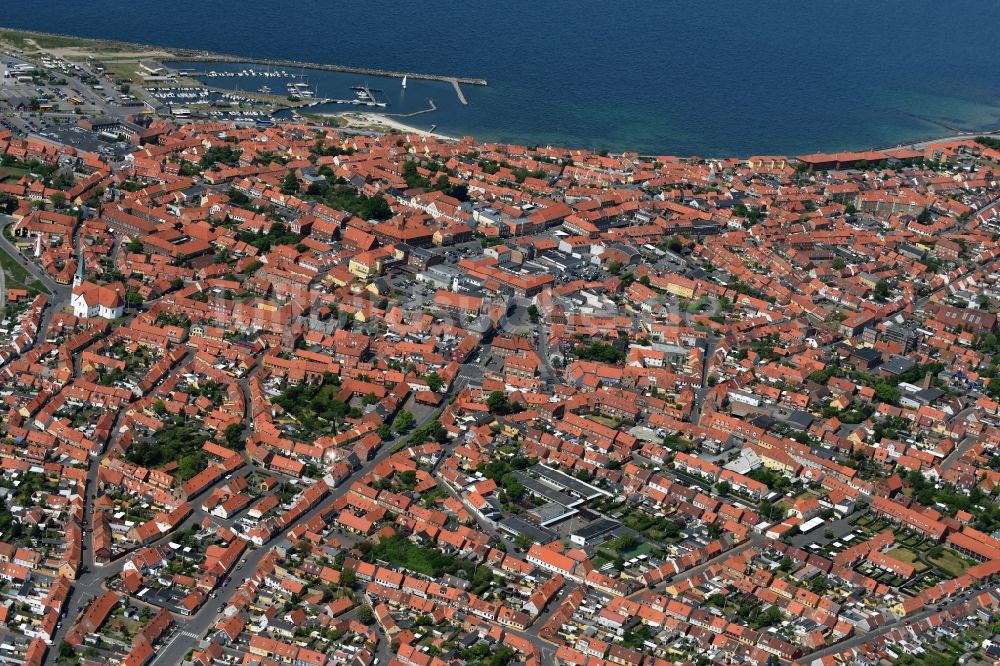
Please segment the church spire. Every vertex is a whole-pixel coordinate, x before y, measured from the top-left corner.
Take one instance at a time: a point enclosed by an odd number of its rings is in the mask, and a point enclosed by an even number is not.
[[[85,279],[85,268],[83,248],[81,244],[77,264],[77,269],[73,281],[73,287],[81,286]]]

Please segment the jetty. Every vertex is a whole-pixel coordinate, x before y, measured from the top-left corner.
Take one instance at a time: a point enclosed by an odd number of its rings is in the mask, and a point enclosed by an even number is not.
[[[437,108],[432,98],[427,99],[428,104],[427,108],[407,113],[390,113],[382,114],[388,117],[403,118],[407,118],[433,112],[437,110]]]
[[[205,63],[241,63],[299,69],[308,69],[392,78],[438,81],[452,84],[460,102],[464,105],[468,104],[460,85],[484,86],[488,85],[487,79],[434,74],[418,72],[390,70],[386,69],[301,61],[286,59],[274,59],[218,53],[202,50],[166,47],[125,41],[86,38],[73,35],[17,29],[16,31],[23,34],[78,40],[80,49],[86,49],[88,44],[108,44],[120,48],[149,52],[150,59]],[[95,50],[94,56],[109,60],[116,60],[114,52],[102,52]]]
[[[210,62],[263,65],[273,67],[320,70],[401,79],[405,77],[409,79],[432,80],[450,83],[458,89],[458,84],[481,86],[489,85],[485,79],[413,72],[408,72],[376,68],[300,61],[283,59],[270,59],[183,49],[163,49],[169,52],[172,59],[179,62]]]
[[[246,64],[261,65],[271,68],[279,68],[306,69],[356,74],[391,78],[439,81],[451,84],[461,104],[469,105],[460,85],[487,86],[488,82],[484,79],[398,71],[384,69],[277,59],[265,59],[204,52],[194,52],[179,50],[172,55],[173,60],[178,62]],[[196,71],[187,73],[194,76],[208,74]]]
[[[459,100],[462,105],[469,105],[460,86],[460,82],[457,78],[452,78],[451,82],[455,90]]]

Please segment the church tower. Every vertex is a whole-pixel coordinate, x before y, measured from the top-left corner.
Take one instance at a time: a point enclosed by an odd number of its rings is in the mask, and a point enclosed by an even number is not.
[[[78,287],[85,281],[85,269],[83,249],[81,246],[79,253],[77,269],[73,279],[73,287]]]

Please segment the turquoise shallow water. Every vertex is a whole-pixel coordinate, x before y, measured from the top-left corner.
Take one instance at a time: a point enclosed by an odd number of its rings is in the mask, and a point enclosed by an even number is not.
[[[813,3],[785,0],[756,3],[718,3],[624,0],[614,3],[595,0],[427,1],[370,0],[354,3],[314,0],[210,0],[87,0],[22,0],[4,7],[0,22],[8,26],[219,51],[258,57],[287,58],[486,78],[490,86],[465,89],[471,105],[461,106],[447,85],[412,81],[403,98],[398,81],[363,80],[349,75],[313,75],[324,96],[365,82],[384,88],[395,112],[417,111],[431,96],[439,110],[410,120],[414,124],[452,134],[470,133],[479,139],[641,151],[645,153],[709,155],[812,152],[888,145],[948,133],[950,128],[977,130],[1000,128],[1000,52],[994,32],[1000,21],[1000,3],[965,0],[896,0]]]

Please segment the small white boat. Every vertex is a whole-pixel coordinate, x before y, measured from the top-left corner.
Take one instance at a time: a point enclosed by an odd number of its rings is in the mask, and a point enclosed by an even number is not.
[[[407,78],[404,74],[404,76],[402,80],[402,88],[405,89],[407,88]]]

